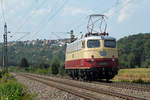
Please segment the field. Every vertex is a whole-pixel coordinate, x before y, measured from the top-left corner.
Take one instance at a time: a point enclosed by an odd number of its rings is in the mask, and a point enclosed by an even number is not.
[[[148,82],[149,84],[150,80],[150,68],[136,68],[132,69],[120,69],[120,70],[117,76],[114,76],[116,77],[112,80],[117,81],[123,81],[134,82],[138,80],[145,82]]]

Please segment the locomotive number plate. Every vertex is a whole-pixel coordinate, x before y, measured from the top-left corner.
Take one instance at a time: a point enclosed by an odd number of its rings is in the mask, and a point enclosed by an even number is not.
[[[99,65],[103,65],[104,66],[108,65],[108,63],[104,62],[100,62]]]

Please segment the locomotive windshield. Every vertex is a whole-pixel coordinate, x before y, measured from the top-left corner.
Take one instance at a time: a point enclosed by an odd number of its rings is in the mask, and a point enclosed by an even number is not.
[[[100,41],[98,40],[88,40],[87,43],[87,47],[90,48],[95,48],[100,47]]]
[[[114,40],[106,40],[105,39],[104,44],[105,47],[116,48],[116,41]]]

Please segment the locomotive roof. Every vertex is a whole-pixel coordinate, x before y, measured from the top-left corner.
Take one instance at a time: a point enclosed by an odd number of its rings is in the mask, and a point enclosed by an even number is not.
[[[105,35],[106,36],[103,35],[99,35],[101,36],[94,36],[82,37],[81,39],[81,37],[74,41],[74,42],[66,44],[68,45],[73,44],[80,41],[85,40],[97,39],[106,40],[117,40],[113,37],[109,36]]]
[[[116,40],[116,39],[110,36],[105,36],[107,35],[103,36],[90,36],[82,38],[81,40],[90,39],[96,39],[109,40]]]

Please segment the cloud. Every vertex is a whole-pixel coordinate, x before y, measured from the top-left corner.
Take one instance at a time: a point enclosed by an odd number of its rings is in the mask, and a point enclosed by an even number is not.
[[[108,10],[108,11],[104,13],[105,16],[109,17],[113,15],[115,13],[116,9],[115,7],[112,8]]]
[[[42,9],[34,10],[30,13],[34,16],[39,16],[44,15],[50,12],[51,11],[50,8],[48,9]]]
[[[132,8],[135,8],[135,4],[136,5],[134,1],[137,1],[135,0],[121,0],[121,2],[116,2],[116,4],[106,12],[103,14],[106,15],[108,17],[110,17],[114,15],[115,14],[117,14],[115,13],[119,11],[119,14],[117,20],[118,23],[121,23],[129,18],[133,13],[134,9]]]
[[[81,14],[88,15],[92,14],[93,11],[91,10],[84,10],[79,8],[77,9],[73,9],[72,11],[72,15],[76,15]]]
[[[91,10],[86,10],[79,8],[65,7],[64,9],[64,13],[62,14],[66,15],[70,15],[71,14],[73,16],[81,14],[88,15],[92,14],[94,12]]]
[[[13,15],[16,14],[16,11],[12,9],[8,11],[10,12],[9,13]]]
[[[116,0],[115,4],[105,12],[104,13],[105,16],[110,17],[114,15],[117,11],[118,6],[120,5],[120,1],[118,0]]]
[[[132,1],[134,0],[122,0],[122,8],[120,10],[120,15],[118,17],[118,23],[120,23],[126,20],[127,18],[128,20],[129,15],[130,17],[133,11],[132,7],[133,8],[134,7],[134,3]]]
[[[22,11],[23,12],[31,6],[33,6],[31,1],[29,0],[20,0],[22,1],[18,0],[7,0],[6,2],[8,3],[5,3],[6,8],[8,9],[12,9],[16,11],[17,12],[21,11],[20,12]],[[17,5],[17,6],[16,7],[16,5]]]

